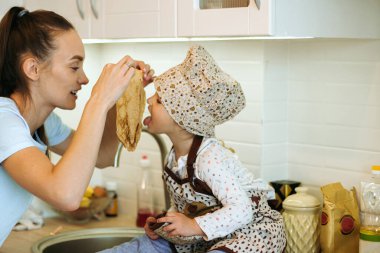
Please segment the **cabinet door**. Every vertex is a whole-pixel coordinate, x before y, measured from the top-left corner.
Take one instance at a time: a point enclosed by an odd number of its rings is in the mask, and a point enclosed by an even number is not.
[[[177,18],[178,22],[178,36],[238,36],[261,35],[271,35],[272,5],[272,0],[261,1],[260,9],[256,6],[255,1],[251,0],[248,7],[234,8],[210,9],[199,9],[199,0],[178,0],[178,14]]]
[[[175,24],[176,0],[108,0],[104,2],[103,8],[104,34],[104,38],[132,38],[155,37],[175,37]]]
[[[70,21],[74,26],[82,38],[90,38],[90,21],[92,13],[90,11],[90,7],[89,0],[70,0],[62,1],[40,0],[25,0],[25,7],[31,11],[38,9],[44,9],[53,11],[61,15]]]

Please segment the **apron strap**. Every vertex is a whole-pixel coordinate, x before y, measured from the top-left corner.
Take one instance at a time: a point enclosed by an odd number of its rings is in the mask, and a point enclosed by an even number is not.
[[[207,184],[194,176],[194,164],[196,160],[197,156],[197,153],[201,144],[203,140],[203,136],[195,135],[193,141],[192,145],[189,152],[187,160],[187,172],[189,181],[194,190],[201,193],[213,196],[213,194],[211,190]]]

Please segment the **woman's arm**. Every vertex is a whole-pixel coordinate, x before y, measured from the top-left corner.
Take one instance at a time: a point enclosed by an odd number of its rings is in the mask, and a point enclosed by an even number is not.
[[[112,166],[119,142],[116,133],[116,106],[114,106],[108,111],[104,129],[99,151],[96,163],[96,167],[100,168],[104,168],[110,166]],[[75,131],[71,131],[73,132],[62,142],[54,146],[50,146],[49,149],[55,153],[62,156],[69,147],[75,133]]]
[[[105,125],[96,165],[99,168],[103,168],[114,165],[114,160],[119,143],[119,141],[116,132],[116,104],[108,111]],[[131,66],[144,71],[144,86],[146,86],[152,82],[153,78],[154,72],[149,65],[141,61],[135,61],[129,65]],[[58,154],[62,155],[69,145],[73,136],[73,132],[65,141],[51,148],[52,151]]]
[[[47,157],[37,147],[31,147],[25,148],[13,154],[3,161],[2,165],[8,173],[17,183],[30,192],[38,197],[59,208],[65,210],[74,210],[78,208],[83,194],[91,178],[97,159],[101,143],[107,115],[108,111],[112,108],[127,86],[134,73],[134,68],[130,68],[125,64],[132,59],[129,57],[125,57],[116,64],[110,64],[106,65],[92,91],[91,96],[85,107],[77,130],[66,140],[68,145],[65,153],[57,164],[53,165]]]
[[[104,168],[113,165],[115,156],[119,142],[116,132],[116,106],[113,106],[108,112],[104,130],[101,142],[97,160],[96,167],[100,168]]]

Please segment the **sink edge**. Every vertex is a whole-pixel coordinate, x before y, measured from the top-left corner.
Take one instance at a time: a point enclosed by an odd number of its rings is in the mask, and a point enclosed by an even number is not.
[[[101,228],[85,229],[65,232],[59,233],[60,234],[45,237],[35,242],[32,246],[32,253],[42,253],[44,249],[52,245],[63,242],[74,240],[93,238],[111,237],[131,237],[133,238],[145,234],[144,229],[140,228],[116,227],[112,227],[110,228]]]

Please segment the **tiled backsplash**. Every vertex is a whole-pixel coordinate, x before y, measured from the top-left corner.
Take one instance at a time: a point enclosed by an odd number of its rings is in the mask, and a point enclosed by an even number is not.
[[[217,136],[235,149],[243,163],[257,175],[267,180],[289,179],[297,180],[310,187],[317,193],[321,185],[339,181],[347,188],[358,187],[360,181],[369,175],[371,164],[380,164],[380,40],[314,40],[261,40],[200,42],[211,53],[222,68],[241,83],[247,99],[247,107],[233,120],[217,128]],[[78,107],[75,112],[59,111],[65,122],[75,127],[79,119],[81,110],[104,63],[117,61],[122,55],[127,54],[147,62],[153,67],[158,75],[183,60],[190,43],[174,42],[172,43],[133,43],[86,45],[87,58],[85,62],[86,71],[90,78],[90,84],[79,93]],[[158,147],[149,135],[144,134],[137,150],[131,154],[123,150],[120,168],[109,168],[95,173],[93,184],[111,180],[118,182],[121,212],[136,216],[136,188],[139,181],[140,171],[138,162],[142,153],[148,154],[152,161],[159,209],[164,208],[160,161]],[[154,91],[152,86],[146,90],[149,97]],[[169,149],[169,141],[165,137]]]
[[[355,186],[359,190],[359,182],[369,175],[371,165],[380,163],[380,40],[330,40],[326,41],[322,40],[310,43],[289,43],[288,48],[288,135],[288,169],[289,177],[311,185],[318,186],[331,182],[340,181],[347,187]]]

